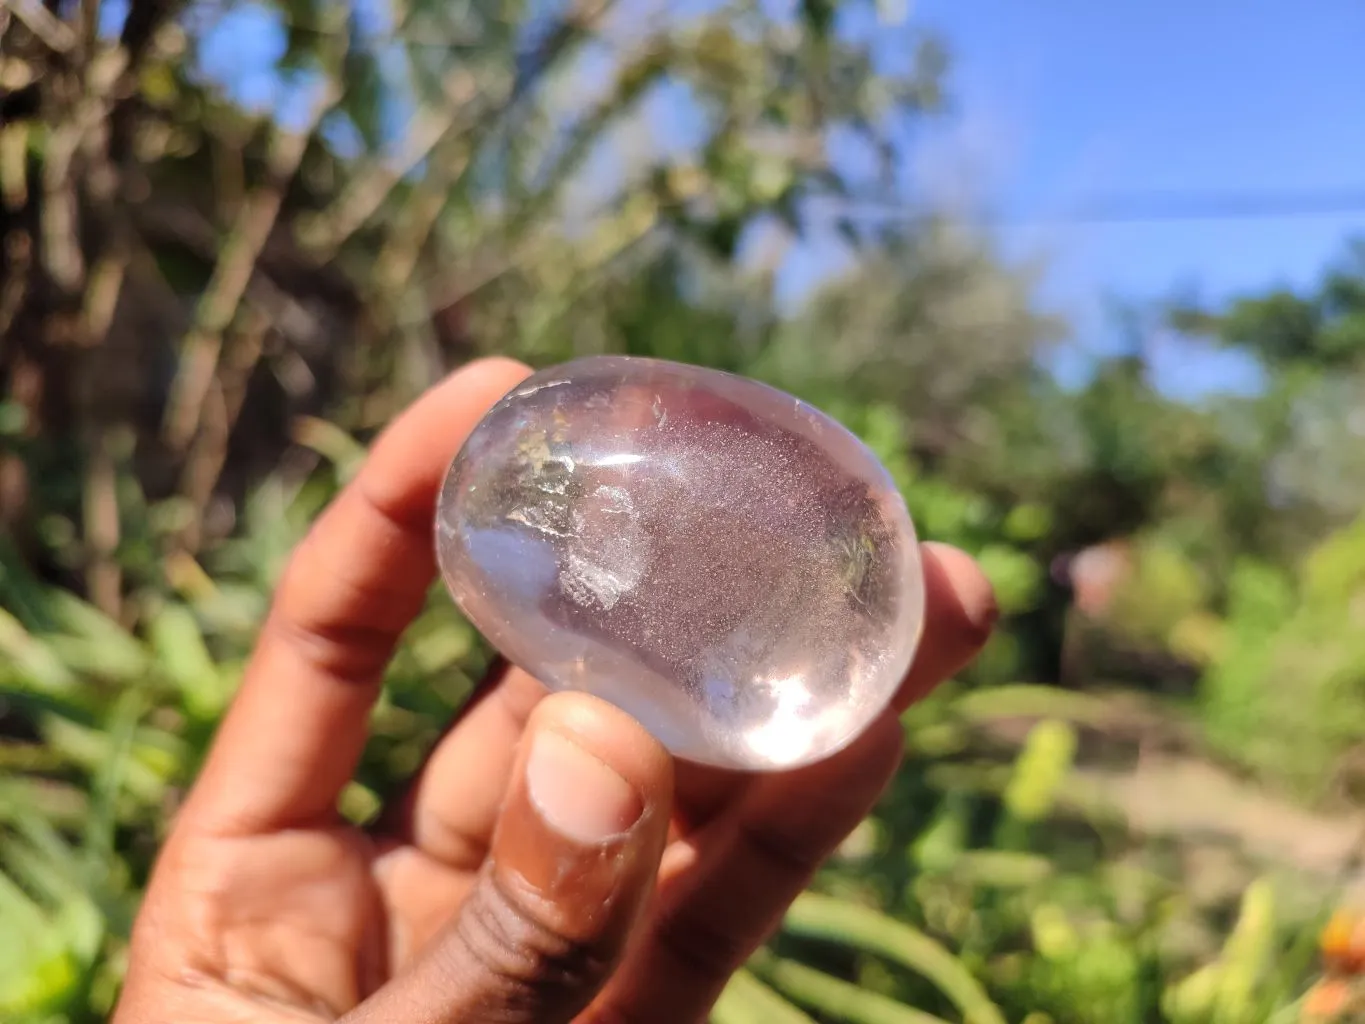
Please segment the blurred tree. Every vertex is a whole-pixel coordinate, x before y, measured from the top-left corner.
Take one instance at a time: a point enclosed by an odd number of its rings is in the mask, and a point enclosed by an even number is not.
[[[1365,502],[1365,467],[1358,455],[1365,419],[1359,408],[1365,393],[1365,240],[1352,240],[1327,267],[1319,284],[1297,292],[1280,287],[1265,294],[1239,297],[1216,313],[1188,303],[1174,305],[1169,316],[1174,326],[1255,356],[1264,370],[1265,386],[1259,395],[1228,406],[1223,424],[1225,430],[1220,487],[1229,522],[1237,526],[1239,540],[1284,561],[1297,557],[1325,531],[1349,522]]]
[[[0,132],[0,337],[0,383],[7,398],[0,515],[60,579],[80,583],[102,609],[121,615],[119,467],[135,467],[151,501],[172,500],[165,540],[189,552],[232,530],[248,484],[277,463],[296,416],[328,411],[363,432],[374,428],[451,363],[486,347],[540,360],[623,345],[689,356],[684,332],[702,339],[692,358],[724,362],[731,341],[715,318],[679,321],[669,343],[629,316],[667,299],[682,314],[698,274],[733,275],[741,237],[764,217],[803,231],[808,203],[854,187],[830,156],[833,132],[870,151],[878,171],[856,184],[861,193],[890,195],[900,124],[937,103],[942,53],[911,25],[895,29],[907,45],[896,58],[877,57],[875,36],[848,27],[875,10],[862,0],[802,6],[782,16],[748,1],[685,12],[641,1],[581,0],[530,6],[515,2],[324,5],[301,0],[220,7],[167,0],[134,0],[124,8],[94,0],[57,13],[31,4],[9,9],[1,50],[6,112]],[[211,75],[213,49],[227,44],[261,67]],[[268,94],[264,104],[243,102],[246,86]],[[52,529],[81,543],[43,544]],[[769,314],[755,301],[752,334]]]

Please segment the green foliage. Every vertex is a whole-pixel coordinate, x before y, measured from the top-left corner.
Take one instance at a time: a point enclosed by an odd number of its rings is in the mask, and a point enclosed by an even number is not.
[[[754,969],[784,995],[828,1018],[855,1024],[944,1024],[943,1018],[932,1015],[795,961],[769,956],[766,951],[755,958]]]
[[[966,1024],[1004,1024],[1004,1019],[983,988],[951,953],[921,931],[864,907],[812,893],[800,896],[787,915],[784,928],[792,934],[837,943],[880,956],[921,975],[940,990],[961,1013]]]
[[[1356,240],[1346,247],[1340,258],[1328,269],[1320,286],[1305,293],[1278,288],[1266,294],[1243,296],[1218,313],[1185,308],[1177,310],[1175,318],[1177,325],[1212,334],[1225,344],[1247,349],[1275,367],[1295,366],[1322,369],[1358,369],[1365,352],[1365,334],[1361,331],[1365,310],[1365,292],[1360,285],[1365,264],[1365,245]]]
[[[1264,880],[1259,880],[1246,890],[1236,924],[1219,957],[1168,989],[1163,998],[1163,1008],[1171,1024],[1249,1024],[1266,1019],[1265,985],[1271,968],[1276,942],[1273,888]]]
[[[813,1024],[812,1019],[783,999],[747,970],[741,970],[733,976],[717,1003],[712,1015],[713,1024],[749,1024],[758,1020],[772,1021],[776,1024]]]
[[[1112,614],[1130,636],[1155,645],[1171,645],[1177,631],[1190,617],[1206,610],[1209,605],[1209,588],[1198,565],[1174,544],[1161,536],[1140,544],[1135,552],[1133,571],[1115,596]]]
[[[1294,575],[1251,561],[1240,566],[1232,578],[1222,651],[1205,676],[1201,697],[1211,740],[1229,755],[1307,798],[1325,795],[1347,752],[1356,746],[1365,727],[1365,621],[1360,616],[1365,589],[1365,524],[1359,521],[1326,539],[1306,555]],[[1352,785],[1350,777],[1337,781]]]
[[[1030,823],[1045,819],[1052,811],[1057,788],[1065,778],[1071,767],[1076,745],[1075,733],[1067,723],[1046,719],[1032,729],[1016,762],[1010,782],[1003,795],[1004,807],[1017,822]]]

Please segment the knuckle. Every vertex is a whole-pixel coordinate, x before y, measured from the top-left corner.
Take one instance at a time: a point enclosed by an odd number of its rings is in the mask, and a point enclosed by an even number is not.
[[[821,864],[829,852],[829,840],[823,833],[771,821],[745,822],[739,829],[739,839],[769,880],[767,884],[778,890],[789,889],[798,890]]]
[[[707,912],[698,902],[684,901],[677,908],[660,915],[655,924],[653,939],[676,968],[692,978],[700,989],[714,988],[717,992],[763,939],[762,921],[751,927],[740,927],[734,918]]]
[[[776,891],[790,891],[793,897],[845,838],[873,808],[901,762],[903,748],[899,723],[891,718],[889,727],[875,726],[860,743],[860,749],[850,752],[845,769],[820,793],[798,807],[772,806],[739,825],[738,840],[754,864],[754,871],[766,879],[765,885]]]
[[[493,871],[488,871],[466,900],[455,923],[452,943],[445,944],[447,961],[453,972],[466,976],[472,970],[476,987],[492,991],[492,999],[502,1006],[532,1014],[537,1008],[551,1005],[559,1007],[587,1000],[606,978],[614,962],[612,951],[603,949],[599,942],[570,935],[538,895]]]

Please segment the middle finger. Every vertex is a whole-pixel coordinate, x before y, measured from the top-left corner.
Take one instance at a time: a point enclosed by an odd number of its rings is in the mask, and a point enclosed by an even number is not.
[[[518,743],[533,709],[549,693],[541,683],[520,668],[500,661],[437,743],[399,805],[387,817],[381,830],[393,839],[411,844],[440,864],[459,871],[475,871],[484,860],[515,761]]]

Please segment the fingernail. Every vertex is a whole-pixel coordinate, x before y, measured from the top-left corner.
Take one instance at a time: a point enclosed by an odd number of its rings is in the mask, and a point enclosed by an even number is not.
[[[535,736],[526,769],[528,796],[543,820],[554,829],[569,838],[583,844],[598,844],[627,830],[640,818],[644,810],[643,801],[635,788],[607,764],[560,733],[545,730]]]

